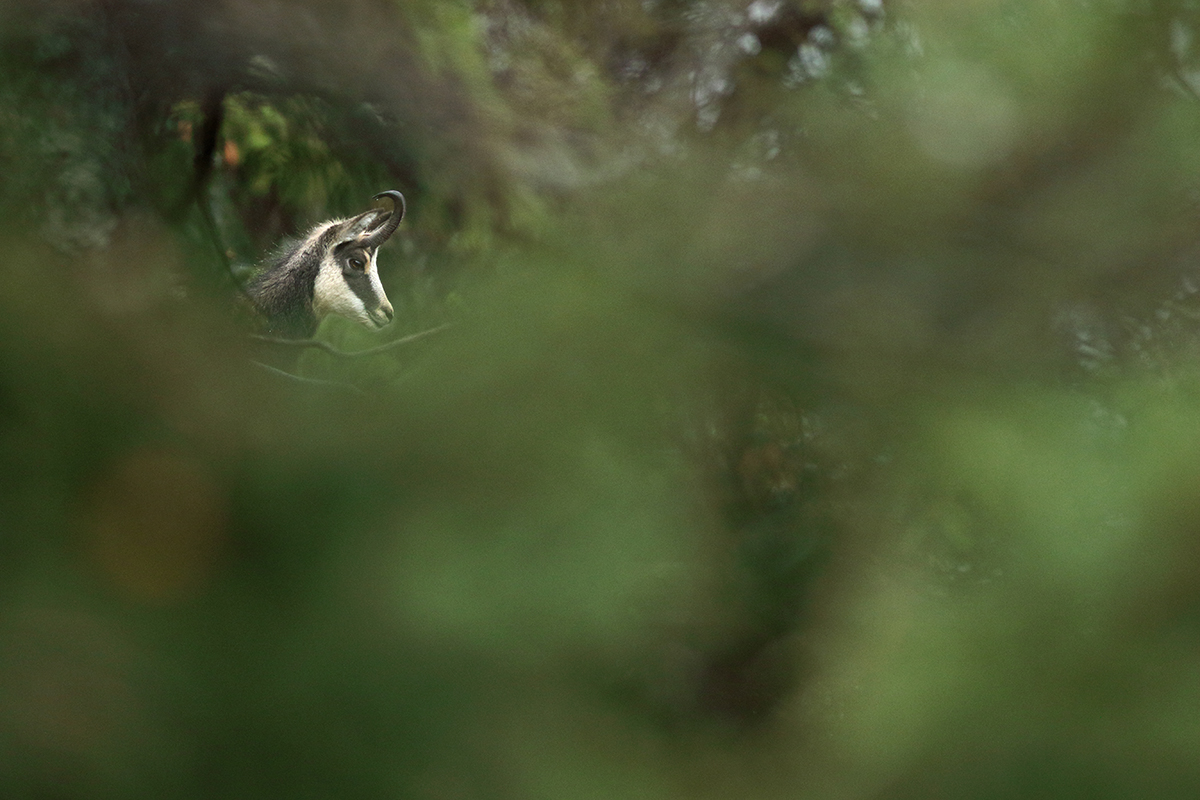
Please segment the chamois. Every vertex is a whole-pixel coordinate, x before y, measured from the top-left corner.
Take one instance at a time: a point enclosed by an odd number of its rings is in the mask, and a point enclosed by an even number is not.
[[[395,314],[379,279],[376,263],[377,250],[395,231],[405,213],[405,199],[399,191],[389,190],[376,195],[372,200],[391,199],[391,208],[374,208],[349,219],[334,219],[315,226],[303,239],[286,243],[277,253],[272,264],[246,286],[246,293],[262,321],[264,333],[289,338],[311,338],[321,319],[330,314],[337,314],[373,328],[382,328],[391,322]]]

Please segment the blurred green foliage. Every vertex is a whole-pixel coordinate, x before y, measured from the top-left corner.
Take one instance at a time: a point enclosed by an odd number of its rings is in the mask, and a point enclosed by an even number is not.
[[[1200,239],[1200,14],[1190,2],[775,0],[430,0],[107,2],[0,3],[0,769],[1,797],[1192,798],[1200,791]],[[317,337],[345,352],[397,345],[353,358],[306,348],[291,380],[261,368],[237,289],[281,241],[394,187],[407,195],[410,214],[379,260],[398,319],[382,335],[330,318]]]

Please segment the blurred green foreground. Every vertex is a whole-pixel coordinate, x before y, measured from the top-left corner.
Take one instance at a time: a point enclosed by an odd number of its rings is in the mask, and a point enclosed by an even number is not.
[[[1188,0],[611,0],[294,0],[6,0],[0,17],[0,798],[1200,798],[1200,7]],[[378,190],[405,192],[411,215],[379,257],[397,321],[379,334],[329,319],[317,337],[346,352],[435,331],[376,354],[347,358],[309,347],[270,354],[302,381],[265,370],[237,289],[283,237],[364,208]]]

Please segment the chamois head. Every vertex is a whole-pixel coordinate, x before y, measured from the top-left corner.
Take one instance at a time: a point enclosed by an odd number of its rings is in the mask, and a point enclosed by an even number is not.
[[[377,249],[395,232],[405,212],[405,200],[400,192],[392,190],[377,194],[373,200],[385,200],[385,207],[372,209],[350,219],[335,219],[316,226],[301,240],[292,242],[279,251],[272,264],[247,286],[246,291],[270,333],[294,337],[310,337],[321,319],[330,314],[340,315],[372,328],[381,328],[392,320],[394,312],[380,281],[376,266]]]

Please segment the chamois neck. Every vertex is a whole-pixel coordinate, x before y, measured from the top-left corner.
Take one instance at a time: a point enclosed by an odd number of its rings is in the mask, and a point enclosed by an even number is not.
[[[313,310],[312,297],[321,263],[318,254],[311,252],[314,241],[321,240],[329,234],[322,230],[305,240],[289,242],[271,260],[274,264],[247,285],[246,290],[262,321],[264,332],[288,338],[308,338],[317,332],[317,314]]]
[[[247,292],[261,318],[264,331],[272,335],[290,338],[309,338],[315,333],[318,322],[313,306],[313,294],[319,263],[314,260],[292,258],[303,244],[298,242],[285,253],[276,266],[262,273],[247,286]]]

